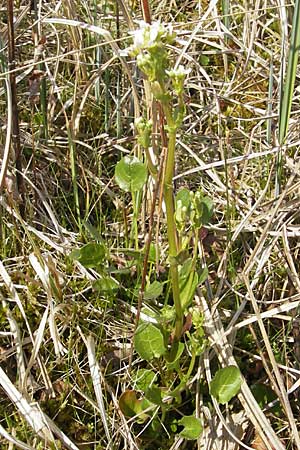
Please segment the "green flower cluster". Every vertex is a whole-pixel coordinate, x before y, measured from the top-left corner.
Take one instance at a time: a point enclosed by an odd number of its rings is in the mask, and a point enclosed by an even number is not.
[[[184,81],[186,76],[191,71],[181,66],[177,68],[170,68],[170,60],[168,46],[174,44],[176,38],[176,34],[171,25],[166,26],[157,21],[152,24],[141,21],[139,29],[133,32],[134,39],[134,43],[129,49],[129,53],[136,58],[138,67],[143,71],[151,83],[152,91],[155,98],[161,101],[169,101],[171,97],[166,90],[166,86],[169,80],[171,80],[174,91],[178,96],[182,96]]]

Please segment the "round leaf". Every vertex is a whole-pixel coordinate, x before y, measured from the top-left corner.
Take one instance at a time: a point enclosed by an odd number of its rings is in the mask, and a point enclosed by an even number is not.
[[[141,357],[145,360],[150,361],[154,358],[158,358],[164,354],[166,350],[164,343],[164,338],[162,332],[156,327],[150,323],[141,323],[137,328],[134,338],[134,345],[136,350]]]
[[[218,370],[210,384],[210,394],[216,398],[219,403],[224,404],[228,402],[239,392],[241,385],[242,380],[241,375],[239,369],[235,366],[228,366],[228,367]]]
[[[193,416],[183,416],[178,422],[178,424],[184,426],[184,429],[179,433],[181,437],[182,437],[188,440],[194,440],[198,439],[198,438],[202,432],[203,428],[201,423],[200,420]]]
[[[71,252],[70,257],[80,262],[84,267],[89,268],[93,268],[99,266],[103,261],[106,255],[106,248],[104,244],[92,242],[87,244],[82,247]]]
[[[190,207],[191,203],[191,195],[189,190],[185,188],[180,189],[176,195],[175,203],[177,204],[177,202],[181,201],[182,206],[187,208],[188,209]]]
[[[138,422],[142,423],[148,418],[148,414],[143,412],[148,409],[151,404],[146,398],[137,399],[136,391],[132,390],[127,390],[121,394],[119,401],[119,406],[121,410],[126,417],[137,417]]]
[[[115,178],[117,183],[121,189],[127,192],[135,192],[140,190],[144,185],[146,181],[147,177],[147,170],[145,164],[143,163],[137,158],[133,156],[125,156],[116,164],[115,173]]]
[[[147,300],[155,299],[159,297],[162,294],[163,290],[163,284],[155,280],[154,282],[149,285],[144,294],[144,299]]]
[[[135,381],[137,389],[138,389],[145,392],[149,387],[153,385],[157,378],[157,375],[152,371],[148,369],[141,369],[137,371]]]
[[[109,276],[103,276],[93,283],[93,288],[103,294],[111,293],[115,291],[119,288],[119,284],[113,277]]]

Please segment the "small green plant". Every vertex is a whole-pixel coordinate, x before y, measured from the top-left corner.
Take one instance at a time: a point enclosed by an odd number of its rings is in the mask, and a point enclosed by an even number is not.
[[[222,369],[218,370],[210,384],[210,393],[216,398],[219,403],[224,404],[228,402],[239,392],[241,385],[242,379],[238,367],[234,366],[229,366]]]
[[[176,133],[182,124],[185,116],[184,89],[184,83],[186,76],[190,73],[190,69],[186,69],[182,66],[177,67],[172,65],[172,55],[169,46],[175,43],[176,35],[171,26],[166,27],[157,22],[150,25],[144,22],[140,22],[140,28],[134,32],[134,44],[129,49],[129,53],[136,58],[138,67],[143,71],[149,81],[153,98],[160,103],[166,119],[165,131],[167,132],[168,145],[163,182],[163,192],[166,209],[167,231],[169,249],[168,260],[173,302],[175,310],[175,325],[173,337],[174,341],[179,341],[181,337],[185,310],[190,304],[199,281],[196,269],[198,240],[197,238],[199,229],[210,220],[212,213],[212,205],[208,198],[202,197],[201,192],[194,193],[187,190],[180,191],[177,195],[175,204],[174,200],[173,181],[175,166]],[[158,173],[158,169],[150,156],[149,149],[151,145],[152,121],[140,116],[135,123],[139,144],[145,149],[145,157],[150,174],[155,178]],[[120,187],[124,189],[124,184],[119,176],[119,165],[125,166],[125,158],[116,166],[116,180]],[[189,244],[195,235],[192,258],[189,258]],[[184,239],[180,236],[186,232],[186,227],[189,227],[188,239]],[[126,176],[129,176],[129,168]],[[185,258],[181,257],[186,254]]]
[[[175,44],[176,36],[171,27],[166,27],[158,22],[151,25],[141,22],[140,27],[134,34],[134,43],[128,53],[136,58],[138,67],[147,77],[154,100],[160,103],[165,119],[164,131],[167,137],[167,153],[165,162],[155,162],[151,156],[151,148],[153,128],[152,120],[140,116],[135,122],[138,142],[145,152],[139,157],[126,155],[115,166],[115,180],[121,190],[130,193],[132,201],[132,217],[131,240],[134,245],[134,253],[143,255],[146,274],[137,267],[137,280],[144,276],[145,286],[137,281],[134,296],[142,299],[141,314],[134,333],[134,348],[147,367],[133,371],[133,388],[122,393],[119,400],[120,408],[125,416],[144,426],[148,423],[142,435],[147,440],[164,429],[188,440],[197,439],[202,431],[202,423],[194,415],[194,406],[183,410],[177,418],[177,412],[184,403],[183,396],[191,396],[189,386],[194,370],[197,357],[201,355],[206,345],[203,327],[203,317],[198,308],[192,304],[197,287],[204,283],[208,275],[208,268],[202,264],[199,254],[201,230],[210,222],[213,214],[213,203],[200,189],[194,192],[182,187],[174,196],[173,180],[175,168],[176,135],[185,118],[184,87],[185,78],[191,71],[181,66],[177,67],[172,64],[173,59],[170,45]],[[153,258],[151,245],[140,248],[138,228],[138,218],[142,195],[149,176],[160,186],[165,204],[168,247],[167,258],[160,263],[167,265],[168,280],[159,280],[153,269]],[[109,258],[109,251],[102,242],[87,244],[71,256],[87,267],[97,268],[100,278],[95,284],[103,294],[118,289],[118,283],[111,276],[106,263]],[[241,380],[237,367],[230,367],[218,371],[210,387],[211,393],[221,404],[228,401],[239,391]],[[164,173],[159,179],[160,164],[164,164]]]
[[[156,280],[148,284],[143,294],[143,299],[152,302],[165,295],[164,307],[154,313],[146,308],[142,311],[153,316],[153,321],[140,321],[135,331],[134,342],[135,349],[142,359],[149,362],[157,369],[157,373],[143,369],[136,373],[136,389],[123,394],[120,400],[120,406],[124,413],[130,417],[136,416],[138,421],[144,421],[151,416],[151,424],[156,424],[155,418],[159,417],[165,425],[168,421],[169,412],[180,405],[182,392],[187,389],[187,385],[194,368],[196,357],[203,352],[205,342],[202,324],[202,317],[192,304],[196,288],[205,281],[208,274],[207,268],[200,265],[198,255],[199,231],[211,219],[213,210],[212,203],[200,190],[194,193],[186,189],[180,190],[174,198],[173,180],[175,168],[176,135],[185,118],[184,87],[185,78],[191,71],[181,66],[177,67],[172,64],[172,53],[169,45],[175,44],[176,36],[171,26],[166,27],[157,21],[151,25],[140,21],[140,28],[134,32],[134,43],[127,53],[136,58],[138,67],[147,77],[154,100],[160,103],[166,120],[165,130],[167,137],[167,153],[161,187],[165,204],[168,245],[168,264],[170,288],[172,301],[171,305],[167,302],[169,289],[165,290],[163,284]],[[152,120],[140,116],[135,122],[138,142],[144,150],[144,156],[150,176],[157,181],[160,168],[152,159],[150,149],[152,141]],[[130,183],[125,184],[125,180],[131,180],[133,175],[140,180],[140,190],[145,182],[145,175],[133,170],[126,156],[117,164],[115,173],[117,182],[121,189],[133,192]],[[184,427],[178,434],[187,439],[197,439],[202,429],[201,423],[196,417],[184,415],[180,420],[172,422],[171,428],[178,431],[178,427]],[[184,328],[184,321],[193,323],[193,331]],[[186,337],[185,345],[181,340],[184,333]],[[141,168],[145,166],[134,158]],[[150,281],[151,269],[147,277]],[[120,177],[120,168],[124,169]]]

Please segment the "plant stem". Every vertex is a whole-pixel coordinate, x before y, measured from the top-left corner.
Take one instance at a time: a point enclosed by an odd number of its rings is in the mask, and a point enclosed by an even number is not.
[[[132,199],[133,211],[132,228],[132,232],[131,239],[133,239],[135,243],[135,249],[138,250],[138,227],[137,220],[138,210],[138,206],[140,202],[140,193],[138,192],[132,192]]]
[[[173,120],[168,105],[164,104],[163,107],[169,128],[168,139],[168,149],[165,173],[164,182],[164,197],[166,206],[167,228],[167,232],[169,247],[170,269],[170,274],[173,296],[173,300],[176,312],[175,333],[174,339],[176,341],[180,340],[183,316],[180,298],[179,282],[178,269],[178,265],[176,261],[176,257],[178,252],[178,245],[177,232],[174,215],[175,211],[174,207],[173,188],[173,179],[175,167],[175,156],[176,134],[176,129],[172,127],[173,125]]]

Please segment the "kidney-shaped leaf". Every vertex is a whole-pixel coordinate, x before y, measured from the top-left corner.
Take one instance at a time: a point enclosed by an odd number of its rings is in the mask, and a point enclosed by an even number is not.
[[[121,189],[127,192],[135,192],[140,190],[144,185],[146,181],[147,177],[147,172],[146,165],[137,158],[133,156],[125,156],[116,164],[115,171],[115,178],[117,183]]]
[[[138,399],[136,391],[132,390],[127,390],[121,394],[119,401],[119,406],[121,410],[126,417],[133,417],[137,416],[137,420],[142,424],[147,418],[149,415],[143,412],[148,409],[151,404],[148,400],[144,398]]]
[[[188,440],[194,440],[198,439],[198,438],[202,432],[203,428],[201,423],[200,420],[193,416],[183,416],[178,422],[178,424],[184,426],[184,429],[179,433],[181,437],[182,437]]]
[[[155,280],[155,281],[148,286],[144,294],[144,299],[147,300],[155,299],[159,297],[162,293],[163,291],[163,287],[162,283],[159,282]]]
[[[104,244],[94,242],[90,242],[79,249],[73,250],[70,255],[71,258],[76,260],[80,262],[84,267],[89,268],[93,268],[99,266],[103,261],[106,255],[106,248]]]
[[[97,280],[93,283],[93,288],[103,294],[112,293],[118,289],[119,287],[119,283],[112,277],[108,275],[104,276],[102,276]]]
[[[210,394],[216,398],[219,403],[224,404],[228,402],[239,392],[241,385],[242,380],[241,375],[239,369],[235,366],[228,366],[228,367],[218,370],[215,375],[210,384]]]
[[[157,375],[152,371],[148,369],[139,369],[136,374],[135,382],[138,389],[145,392],[149,387],[151,387],[156,380],[157,379]]]
[[[182,206],[187,208],[188,209],[190,207],[191,203],[191,194],[189,190],[185,188],[179,190],[176,196],[175,201],[176,205],[180,200]]]
[[[164,354],[166,350],[164,343],[164,338],[162,333],[157,327],[150,323],[141,323],[137,328],[135,333],[134,340],[134,345],[136,350],[141,357],[145,360],[149,361],[154,358],[158,358]]]

